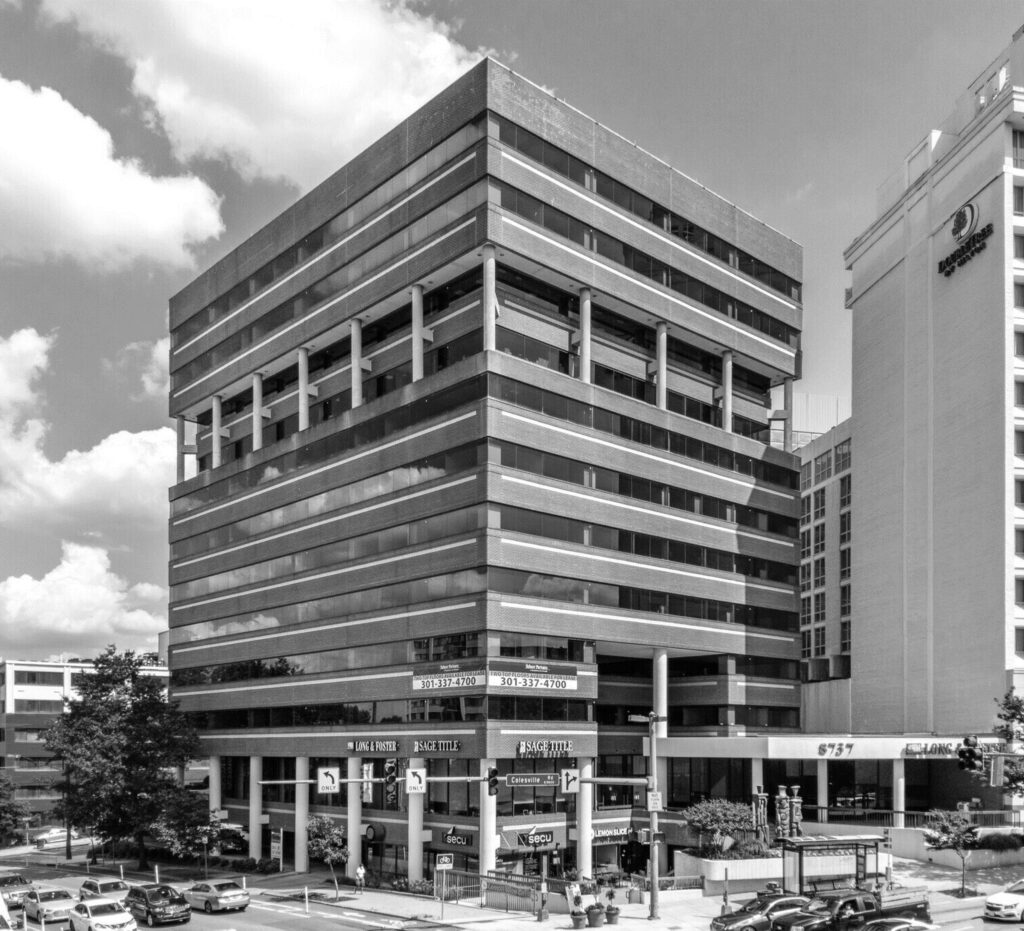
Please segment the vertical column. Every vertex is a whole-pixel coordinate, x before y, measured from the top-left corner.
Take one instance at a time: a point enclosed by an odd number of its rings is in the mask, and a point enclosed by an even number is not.
[[[261,373],[255,372],[252,376],[252,412],[251,416],[252,444],[253,451],[261,449],[263,445],[263,379]]]
[[[349,852],[349,858],[346,865],[346,875],[354,879],[357,867],[361,864],[362,814],[362,759],[358,757],[348,757],[347,762],[347,824],[346,834]]]
[[[297,354],[298,384],[298,429],[302,431],[309,428],[309,376],[308,349],[304,347],[299,347]]]
[[[412,286],[411,312],[412,316],[412,382],[422,380],[424,373],[424,337],[423,314],[423,289],[422,285],[417,284]]]
[[[484,351],[494,351],[496,344],[496,321],[498,313],[498,305],[496,289],[496,267],[495,250],[493,245],[484,245],[483,250],[483,327]]]
[[[184,481],[185,477],[185,418],[178,416],[176,419],[176,483],[180,483]]]
[[[362,388],[362,327],[361,322],[357,317],[351,321],[350,354],[351,369],[350,373],[351,391],[351,405],[353,409],[362,405],[363,401]]]
[[[905,761],[901,758],[892,760],[893,770],[892,775],[893,797],[892,805],[893,811],[893,828],[905,828]]]
[[[249,856],[258,860],[262,855],[262,787],[259,783],[262,779],[262,756],[250,756],[249,761]]]
[[[220,467],[222,460],[222,450],[221,446],[222,438],[222,400],[220,395],[214,395],[212,401],[212,445],[211,464],[213,468]]]
[[[667,324],[662,321],[657,324],[656,337],[657,367],[657,383],[656,388],[657,408],[667,410]]]
[[[594,805],[594,796],[593,785],[585,780],[594,778],[594,758],[579,758],[579,765],[581,781],[577,798],[577,841],[576,862],[578,875],[591,877],[593,873],[592,844],[592,821]]]
[[[579,352],[580,358],[580,378],[584,383],[591,384],[591,343],[592,339],[591,308],[592,296],[590,288],[581,288],[579,293],[580,309],[580,324],[581,328]]]
[[[208,794],[209,807],[211,811],[219,811],[222,807],[221,756],[211,756],[208,763],[209,769]]]
[[[759,790],[760,786],[763,792],[764,783],[763,760],[759,758],[752,758],[751,763],[750,794],[753,798]]]
[[[301,756],[296,758],[295,776],[296,780],[295,791],[294,822],[294,872],[308,872],[308,839],[307,824],[309,816],[309,798],[311,787],[308,782],[309,776],[309,757]]]
[[[668,655],[665,649],[655,649],[653,657],[653,709],[658,718],[655,727],[655,733],[658,740],[663,740],[668,737]],[[657,776],[658,784],[664,792],[668,790],[668,757],[663,753],[657,759]],[[661,856],[666,856],[666,847],[663,843],[659,848]]]
[[[793,451],[793,379],[790,377],[784,380],[784,408],[786,413],[786,417],[783,428],[783,449],[788,452]]]
[[[496,868],[497,850],[497,832],[496,797],[488,794],[487,783],[488,768],[497,765],[494,759],[486,758],[480,760],[480,774],[481,778],[479,794],[480,799],[479,814],[479,872],[482,877]]]
[[[423,879],[423,843],[422,839],[424,814],[424,795],[418,794],[407,794],[408,814],[407,828],[408,834],[408,877],[410,881]],[[414,769],[425,769],[425,760],[418,758],[409,758],[408,767]],[[486,791],[481,784],[481,792]]]
[[[819,810],[818,821],[823,823],[828,821],[828,807],[829,803],[828,790],[828,759],[819,759],[817,762],[817,802]]]
[[[724,351],[722,357],[722,428],[729,432],[733,432],[733,351]]]

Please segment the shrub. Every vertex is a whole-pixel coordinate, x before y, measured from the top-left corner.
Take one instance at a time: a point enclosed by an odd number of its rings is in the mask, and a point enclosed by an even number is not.
[[[760,858],[770,857],[773,853],[770,847],[765,841],[755,838],[742,840],[734,849],[745,859]]]
[[[261,857],[257,863],[255,869],[261,873],[270,873],[279,871],[280,867],[280,864],[277,858],[263,858]]]
[[[241,872],[254,872],[257,866],[257,862],[253,857],[249,857],[236,861],[235,869]]]
[[[985,836],[981,838],[978,844],[979,848],[995,851],[1016,851],[1024,848],[1024,836],[1019,834],[1007,833],[993,833]]]
[[[420,895],[433,895],[433,882],[425,880],[413,880],[408,882],[408,891]]]

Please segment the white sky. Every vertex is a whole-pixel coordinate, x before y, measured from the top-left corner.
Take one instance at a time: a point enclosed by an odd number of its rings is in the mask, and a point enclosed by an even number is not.
[[[729,0],[567,0],[378,2],[374,0],[188,0],[0,0],[0,344],[0,654],[10,657],[92,656],[107,643],[150,650],[166,621],[166,487],[173,478],[173,436],[166,414],[166,308],[168,296],[489,52],[507,64],[805,246],[805,377],[798,392],[849,397],[849,317],[843,305],[842,249],[874,218],[875,190],[1024,22],[1021,0]]]

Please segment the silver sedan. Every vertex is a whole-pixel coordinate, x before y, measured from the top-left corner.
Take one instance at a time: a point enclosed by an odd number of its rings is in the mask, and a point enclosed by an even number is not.
[[[236,910],[243,911],[250,903],[250,894],[236,882],[228,880],[214,880],[206,882],[200,882],[184,890],[183,894],[191,906],[195,909],[202,909],[208,913],[225,910]]]

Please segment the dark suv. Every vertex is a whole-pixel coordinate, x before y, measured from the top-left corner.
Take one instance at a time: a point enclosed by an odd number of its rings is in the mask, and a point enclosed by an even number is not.
[[[179,922],[184,923],[189,922],[191,917],[191,907],[179,891],[166,884],[149,883],[130,887],[123,904],[140,923],[144,921],[150,927],[159,924]]]

